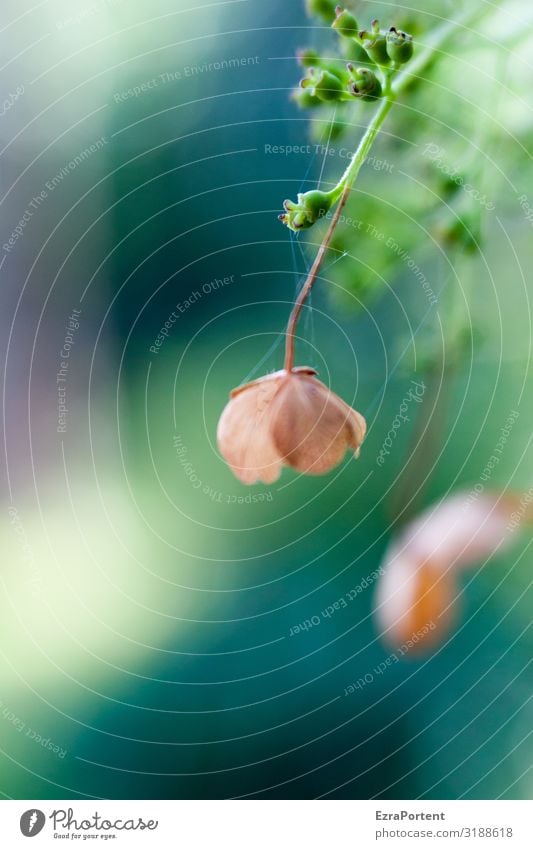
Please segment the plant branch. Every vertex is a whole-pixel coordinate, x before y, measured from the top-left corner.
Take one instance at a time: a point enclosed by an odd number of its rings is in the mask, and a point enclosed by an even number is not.
[[[477,19],[484,10],[471,10],[455,20],[446,21],[430,34],[423,50],[396,76],[397,67],[385,70],[383,96],[380,104],[368,126],[349,164],[341,178],[331,193],[335,203],[339,201],[333,217],[300,293],[296,300],[288,322],[286,337],[285,370],[291,371],[294,365],[295,335],[298,322],[303,306],[316,280],[344,206],[361,168],[375,140],[384,121],[398,96],[420,75],[433,59],[435,54],[456,31],[458,27],[466,27],[472,21]]]
[[[292,310],[287,329],[286,338],[285,371],[291,371],[294,365],[295,332],[302,308],[314,284],[343,209],[359,171],[373,143],[385,118],[393,104],[395,96],[389,89],[364,134],[357,149],[341,179],[334,189],[335,199],[340,198],[325,236],[320,246],[316,257],[305,282]]]
[[[347,184],[342,191],[341,197],[324,238],[320,246],[316,257],[303,286],[294,304],[289,320],[286,333],[286,342],[285,363],[284,367],[287,372],[291,371],[294,365],[295,331],[304,304],[315,282],[335,229],[351,189],[351,185]]]

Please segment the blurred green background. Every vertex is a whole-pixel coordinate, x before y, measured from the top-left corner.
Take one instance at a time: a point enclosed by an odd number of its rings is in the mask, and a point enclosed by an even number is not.
[[[320,613],[378,569],[385,547],[403,519],[450,491],[475,486],[513,409],[520,413],[488,486],[522,492],[532,485],[530,360],[531,174],[530,3],[509,2],[457,36],[429,74],[391,113],[346,211],[364,223],[363,233],[344,226],[300,327],[298,358],[368,418],[369,432],[359,462],[349,459],[323,479],[284,474],[274,486],[245,488],[235,480],[215,449],[216,422],[232,387],[283,365],[282,329],[322,229],[292,237],[276,220],[284,198],[339,177],[374,108],[356,103],[331,132],[332,109],[311,113],[299,109],[289,95],[302,74],[293,56],[302,45],[335,52],[338,40],[322,22],[306,17],[301,0],[236,0],[193,7],[189,2],[56,1],[25,8],[7,0],[1,29],[3,113],[1,117],[3,426],[0,657],[0,792],[7,798],[419,798],[528,798],[531,794],[531,556],[527,531],[465,578],[457,628],[431,656],[408,657],[350,697],[343,690],[389,657],[373,622],[374,584],[328,619]],[[458,7],[443,0],[408,10],[398,4],[354,3],[359,19],[410,24],[418,39]],[[429,386],[421,419],[432,429],[421,450],[412,450],[417,417],[404,426],[383,468],[375,460],[412,379]],[[426,146],[443,148],[438,160],[468,177],[495,209],[488,210],[447,181]],[[382,245],[391,237],[404,248],[438,295],[432,307],[408,265]],[[73,310],[80,310],[66,365],[62,354]],[[65,429],[58,432],[58,386],[66,391]],[[321,624],[291,637],[291,627],[317,615]],[[157,336],[175,309],[180,315],[158,347]],[[302,146],[286,156],[272,146]]]

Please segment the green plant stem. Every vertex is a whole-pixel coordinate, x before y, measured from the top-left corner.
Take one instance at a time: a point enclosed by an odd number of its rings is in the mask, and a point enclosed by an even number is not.
[[[294,364],[295,342],[295,334],[298,321],[304,304],[315,282],[335,229],[351,189],[351,184],[346,184],[343,189],[339,201],[325,236],[319,248],[318,252],[304,284],[294,304],[289,320],[286,333],[285,363],[284,367],[287,372],[292,371]]]
[[[395,97],[389,89],[389,93],[384,96],[353,157],[341,179],[333,191],[334,202],[339,201],[325,236],[319,248],[317,255],[291,313],[286,333],[285,370],[290,372],[294,365],[295,339],[295,333],[298,321],[304,304],[315,282],[335,229],[354,182],[386,116],[394,103]]]
[[[379,107],[375,113],[364,134],[352,159],[338,183],[333,190],[334,194],[340,197],[346,185],[352,187],[381,127],[393,104],[396,99],[396,95],[389,86],[385,91]]]
[[[339,202],[319,250],[300,293],[294,304],[287,327],[286,338],[285,369],[290,372],[294,365],[295,335],[298,322],[303,306],[316,280],[342,211],[352,187],[384,121],[398,96],[420,75],[433,59],[436,52],[458,28],[467,26],[470,22],[479,18],[483,11],[477,8],[474,12],[471,10],[455,20],[446,21],[430,34],[423,50],[408,63],[403,71],[394,76],[398,68],[381,69],[384,77],[383,95],[379,106],[369,124],[349,164],[340,180],[331,192],[334,203]]]

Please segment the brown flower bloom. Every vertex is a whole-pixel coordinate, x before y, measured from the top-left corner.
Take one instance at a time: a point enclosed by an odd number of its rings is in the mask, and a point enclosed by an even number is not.
[[[220,418],[217,435],[220,452],[236,476],[245,484],[253,484],[259,480],[269,484],[278,479],[284,464],[301,472],[318,475],[326,473],[340,462],[348,448],[357,454],[366,432],[366,423],[363,417],[350,407],[315,377],[316,372],[308,367],[300,367],[289,371],[284,370],[268,375],[232,391],[230,400]]]

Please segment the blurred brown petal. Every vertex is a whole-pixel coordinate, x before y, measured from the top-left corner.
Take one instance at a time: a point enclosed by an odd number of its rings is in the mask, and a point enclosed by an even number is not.
[[[393,646],[398,647],[411,643],[408,650],[414,652],[427,649],[442,641],[450,629],[456,614],[456,599],[458,591],[453,574],[444,572],[431,561],[425,561],[416,567],[406,558],[397,557],[385,566],[386,570],[379,581],[376,605],[376,615],[384,640]]]
[[[497,551],[508,546],[512,537],[509,530],[509,520],[517,502],[517,497],[491,492],[476,493],[475,489],[468,493],[458,493],[434,505],[410,523],[390,544],[384,556],[383,567],[384,571],[379,582],[376,605],[376,616],[384,639],[397,646],[424,630],[423,636],[417,638],[412,649],[425,648],[443,639],[450,628],[453,618],[453,607],[459,590],[455,578],[458,572],[485,560]]]

